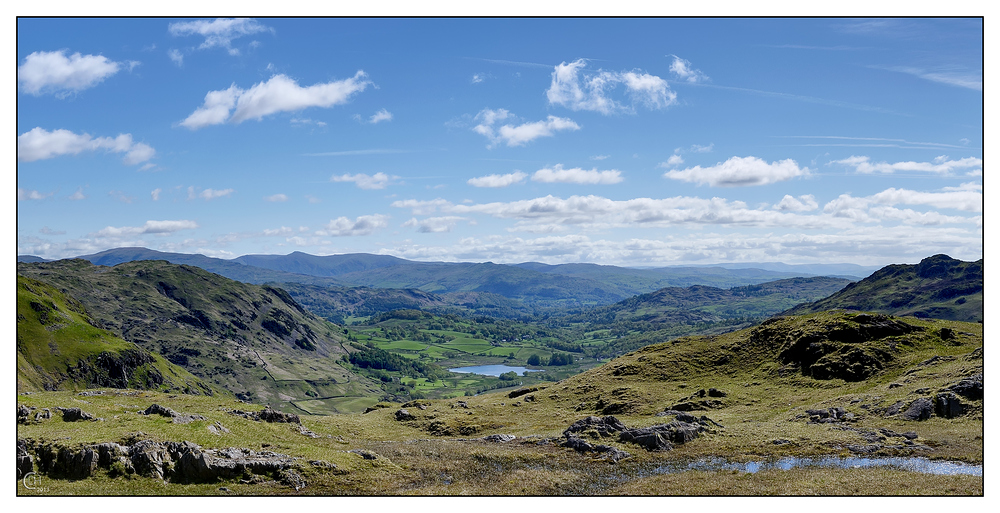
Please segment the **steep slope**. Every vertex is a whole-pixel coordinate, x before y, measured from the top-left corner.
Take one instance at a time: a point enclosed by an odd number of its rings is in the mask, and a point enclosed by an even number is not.
[[[212,395],[218,392],[185,370],[148,351],[105,330],[95,327],[83,304],[42,282],[19,275],[17,281],[17,392],[101,387],[132,388]]]
[[[967,262],[951,258],[946,255],[933,255],[914,265],[903,264],[887,266],[861,281],[850,284],[828,298],[789,309],[785,314],[797,314],[835,309],[841,309],[878,312],[896,315],[912,315],[918,317],[970,321],[983,321],[983,260]]]
[[[74,259],[48,263],[18,264],[18,273],[50,284],[80,300],[88,310],[97,325],[149,351],[158,353],[204,380],[235,393],[242,398],[274,404],[295,404],[304,409],[311,408],[324,411],[364,408],[361,403],[372,403],[381,395],[377,386],[339,366],[340,357],[347,351],[340,342],[339,328],[307,312],[282,289],[239,283],[192,266],[176,265],[161,261],[134,261],[110,267],[95,266],[84,260]]]

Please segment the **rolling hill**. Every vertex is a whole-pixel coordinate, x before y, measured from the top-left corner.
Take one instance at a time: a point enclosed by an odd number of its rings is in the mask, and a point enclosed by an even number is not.
[[[212,395],[221,391],[208,385],[185,370],[161,357],[94,325],[83,304],[42,282],[19,275],[17,281],[17,392],[105,387],[129,388]]]
[[[984,317],[983,288],[983,260],[967,262],[951,258],[946,255],[933,255],[914,265],[903,264],[887,266],[858,282],[853,283],[827,298],[794,307],[784,313],[788,315],[837,309],[869,311],[898,315],[910,315],[918,317],[982,322]]]
[[[49,284],[83,304],[95,325],[166,359],[216,387],[229,390],[244,399],[322,411],[352,411],[374,403],[382,394],[377,385],[339,366],[340,357],[346,353],[338,328],[306,311],[282,289],[240,283],[190,265],[177,265],[162,261],[138,261],[119,264],[113,267],[97,266],[81,259],[43,263],[18,263],[18,274]]]

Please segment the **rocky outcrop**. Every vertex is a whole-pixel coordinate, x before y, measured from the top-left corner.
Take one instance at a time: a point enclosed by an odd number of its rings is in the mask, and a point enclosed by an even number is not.
[[[963,379],[946,389],[970,400],[979,400],[983,399],[983,374],[981,373]]]
[[[681,411],[669,410],[658,416],[675,415],[675,420],[666,424],[659,424],[644,428],[630,428],[613,416],[598,417],[590,416],[575,422],[563,432],[565,439],[561,446],[571,448],[579,452],[596,452],[605,453],[613,450],[623,453],[608,457],[613,461],[617,461],[623,457],[628,457],[628,453],[605,445],[594,445],[584,438],[596,439],[617,437],[619,442],[635,444],[649,451],[662,451],[671,450],[674,446],[693,441],[700,433],[710,430],[713,426],[722,427],[704,415],[699,419],[692,415]]]
[[[301,424],[300,418],[295,414],[279,412],[268,407],[259,412],[250,412],[239,410],[229,410],[230,414],[242,417],[253,421],[275,423],[288,423]]]
[[[954,418],[962,415],[964,411],[964,407],[956,393],[950,392],[936,394],[934,401],[935,414],[940,417],[947,418]]]
[[[129,446],[110,443],[70,447],[47,443],[36,444],[26,440],[18,440],[18,471],[30,469],[31,453],[35,454],[39,471],[54,478],[82,479],[92,476],[98,468],[108,469],[111,474],[124,473],[183,483],[201,483],[242,477],[248,474],[267,475],[277,479],[287,479],[278,473],[291,469],[296,463],[295,459],[286,455],[266,451],[258,452],[245,448],[205,449],[191,442],[159,442],[151,440],[139,440]],[[299,475],[299,486],[305,486]]]
[[[395,412],[395,419],[398,421],[407,421],[414,420],[417,418],[412,414],[405,408],[401,408]]]
[[[927,398],[922,397],[913,401],[906,410],[900,414],[901,418],[905,420],[921,421],[929,419],[934,409],[933,402]]]
[[[63,421],[68,422],[73,422],[83,420],[96,421],[100,419],[76,407],[68,408],[56,407],[62,413]]]

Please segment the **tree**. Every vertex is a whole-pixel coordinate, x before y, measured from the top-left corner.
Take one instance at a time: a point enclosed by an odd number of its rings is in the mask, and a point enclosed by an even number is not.
[[[536,354],[533,354],[527,358],[527,365],[537,366],[541,366],[541,361],[540,357]]]

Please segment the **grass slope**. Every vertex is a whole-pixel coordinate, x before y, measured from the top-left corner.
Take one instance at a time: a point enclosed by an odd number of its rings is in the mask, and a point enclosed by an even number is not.
[[[896,315],[912,315],[917,317],[959,320],[974,322],[984,320],[983,285],[983,260],[968,262],[950,258],[946,255],[933,255],[914,265],[890,265],[824,299],[790,309],[785,313],[798,314],[835,309],[845,309],[879,312]]]
[[[115,386],[122,388],[136,388],[211,395],[220,391],[209,386],[184,369],[105,330],[94,327],[82,303],[63,294],[53,287],[27,277],[17,276],[17,388],[18,392]]]
[[[18,263],[18,273],[50,284],[83,303],[97,325],[151,352],[157,353],[217,387],[231,391],[241,398],[289,407],[302,400],[314,403],[313,411],[328,413],[361,409],[358,400],[372,404],[382,395],[373,382],[340,367],[340,357],[348,351],[341,343],[340,328],[307,312],[282,289],[240,283],[192,266],[171,264],[163,261],[133,261],[110,267],[96,266],[84,260],[75,259],[44,263]],[[325,406],[315,407],[317,401]]]
[[[756,461],[791,456],[915,456],[983,463],[983,400],[964,399],[964,413],[951,419],[934,414],[922,421],[905,420],[891,408],[935,395],[961,379],[983,372],[982,326],[977,323],[827,312],[777,319],[757,327],[718,336],[684,338],[643,348],[592,370],[513,397],[503,392],[453,400],[423,400],[406,404],[382,404],[365,414],[302,417],[302,424],[320,437],[303,436],[295,425],[255,423],[226,413],[247,406],[214,398],[170,396],[149,392],[120,397],[111,393],[83,399],[61,392],[19,397],[19,404],[38,408],[75,405],[108,420],[102,424],[51,421],[18,426],[18,437],[42,442],[69,436],[68,444],[123,440],[137,431],[158,440],[189,440],[208,448],[241,447],[269,450],[301,458],[300,472],[309,485],[299,491],[272,480],[256,484],[236,480],[192,485],[167,484],[148,478],[113,478],[102,473],[84,481],[45,480],[49,493],[73,494],[352,495],[666,495],[759,495],[763,494],[828,495],[983,495],[982,476],[930,475],[890,469],[838,469],[766,470],[753,475],[726,469],[696,469],[676,474],[661,474],[659,469],[722,457],[732,461]],[[707,400],[705,409],[693,411],[721,425],[668,452],[650,452],[589,431],[582,435],[627,451],[633,456],[615,464],[557,445],[564,428],[589,415],[613,414],[631,428],[669,422],[655,413]],[[850,362],[857,351],[878,353],[879,366],[869,365],[863,379],[817,376],[817,361],[799,349],[813,347],[831,362]],[[133,413],[154,402],[208,418],[182,425]],[[811,422],[808,410],[840,407],[851,415],[840,423]],[[509,433],[519,438],[505,443],[488,442],[479,437]],[[232,432],[213,436],[206,427],[219,421]],[[892,433],[917,433],[911,446]],[[699,393],[711,387],[726,394],[717,398]],[[18,486],[18,494],[36,493]]]

